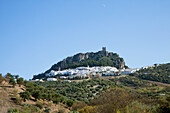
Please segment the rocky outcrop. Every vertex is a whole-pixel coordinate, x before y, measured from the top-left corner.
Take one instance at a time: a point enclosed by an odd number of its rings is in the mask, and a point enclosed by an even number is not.
[[[121,59],[118,54],[111,52],[106,51],[106,49],[101,50],[103,51],[99,51],[95,53],[91,52],[85,53],[79,53],[73,56],[69,57],[68,57],[62,61],[58,62],[58,63],[53,65],[49,70],[44,73],[46,73],[50,72],[52,70],[61,70],[71,68],[75,68],[77,66],[103,66],[101,65],[106,66],[106,65],[113,66],[119,68],[125,68],[125,63],[122,57]],[[95,62],[96,63],[91,63],[91,62]]]
[[[120,56],[116,53],[106,51],[106,48],[103,48],[102,50],[95,53],[91,52],[83,53],[79,53],[73,56],[69,57],[68,57],[65,59],[61,61],[56,64],[55,64],[48,70],[44,73],[37,75],[33,77],[33,81],[35,79],[40,79],[46,76],[45,75],[45,74],[51,72],[49,71],[54,70],[56,71],[70,68],[74,68],[82,66],[91,66],[89,67],[98,66],[111,66],[115,67],[119,69],[125,68],[128,66],[126,66],[123,58],[119,57]]]

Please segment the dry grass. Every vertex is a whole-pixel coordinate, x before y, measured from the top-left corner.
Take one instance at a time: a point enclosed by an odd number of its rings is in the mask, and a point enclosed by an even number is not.
[[[12,95],[12,94],[8,92],[10,92],[12,91],[8,89],[10,88],[2,88],[1,86],[0,91],[0,113],[7,113],[7,110],[10,108],[19,108],[20,110],[20,106],[15,104],[11,99]]]
[[[65,113],[69,113],[70,111],[67,107],[66,105],[62,104],[57,104],[59,105],[53,104],[52,104],[50,108],[51,108],[51,111],[49,112],[53,113],[51,112],[62,110],[62,109],[65,110]]]
[[[0,84],[0,113],[7,113],[7,110],[10,108],[16,108],[20,109],[23,107],[19,105],[15,104],[17,103],[14,103],[13,99],[12,101],[11,98],[16,98],[17,95],[19,98],[19,93],[25,91],[25,86],[22,85],[20,88],[17,84],[14,89],[12,86],[13,85],[11,85],[7,83],[2,83],[4,84]],[[38,101],[44,104],[43,105],[44,107],[47,106],[51,108],[50,113],[55,112],[53,111],[58,111],[62,109],[64,109],[66,113],[69,113],[70,111],[67,107],[67,106],[63,104],[59,104],[57,105],[53,103],[50,100],[50,102],[46,100],[45,101],[41,100]],[[36,102],[32,100],[27,100],[26,102],[22,102],[22,104],[28,104],[32,105],[30,104],[35,105],[36,103]]]

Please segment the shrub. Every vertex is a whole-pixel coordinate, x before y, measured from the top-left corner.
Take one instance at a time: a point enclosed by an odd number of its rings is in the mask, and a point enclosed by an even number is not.
[[[48,94],[44,93],[42,95],[42,99],[44,100],[48,98]]]
[[[96,93],[95,89],[94,91],[93,89],[92,93]]]
[[[71,107],[74,103],[74,101],[72,100],[68,100],[67,102],[67,106]]]
[[[14,102],[17,104],[21,104],[22,103],[22,99],[18,96],[16,96],[16,100]]]
[[[16,108],[9,108],[8,111],[8,113],[19,113],[19,110]]]
[[[43,104],[40,102],[36,102],[36,105],[34,105],[41,109],[43,108]]]
[[[14,91],[13,89],[13,94],[16,98],[18,92],[19,91],[15,89]]]
[[[150,113],[154,112],[152,113],[156,113],[157,108],[156,107],[156,106],[147,105],[139,102],[138,101],[134,101],[133,103],[126,107],[126,112],[135,113],[140,113],[145,112]]]
[[[21,108],[24,110],[20,111],[20,113],[36,113],[40,111],[40,110],[37,106],[31,105],[25,105]]]
[[[65,113],[65,110],[63,109],[61,109],[57,112],[60,113]]]
[[[47,107],[51,107],[53,103],[51,102],[53,101],[49,101],[47,105]]]
[[[80,113],[97,113],[96,108],[96,107],[91,106],[87,106],[79,110]]]
[[[50,113],[50,111],[51,109],[47,107],[46,106],[44,112],[49,113]]]
[[[42,95],[41,94],[40,90],[35,90],[37,91],[34,91],[32,95],[35,99],[35,100],[40,99]]]
[[[72,111],[69,113],[80,113],[77,111]]]
[[[21,96],[24,100],[25,103],[26,99],[28,99],[29,101],[30,97],[30,93],[27,91],[23,92],[20,93],[20,98]]]
[[[59,99],[61,98],[57,98],[52,101],[56,104],[59,104],[61,100]]]
[[[72,109],[72,110],[76,110],[84,108],[84,107],[88,105],[84,102],[77,102],[73,104]]]

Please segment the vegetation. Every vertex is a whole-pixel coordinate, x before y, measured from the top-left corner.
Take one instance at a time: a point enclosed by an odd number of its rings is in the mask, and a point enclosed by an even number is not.
[[[99,79],[89,79],[91,80],[87,80],[82,82],[72,82],[70,83],[63,81],[64,82],[60,81],[52,82],[54,81],[42,82],[36,82],[37,85],[40,85],[49,89],[51,89],[57,93],[61,94],[62,95],[75,101],[83,101],[87,103],[91,100],[99,95],[100,93],[109,89],[112,87],[118,86],[115,83],[107,80]]]
[[[125,76],[127,77],[123,77],[112,79],[110,79],[114,82],[120,82],[122,85],[130,87],[137,87],[135,88],[140,87],[150,87],[155,86],[157,85],[143,80],[141,80],[141,79],[129,76]]]
[[[137,92],[141,94],[141,95],[145,95],[150,96],[156,98],[160,98],[162,97],[161,94],[168,95],[169,95],[170,89],[170,87],[166,86],[167,87],[163,86],[165,87],[161,86],[158,86],[157,84],[147,81],[134,77],[130,76],[126,76],[124,77],[123,77],[111,79],[110,80],[117,83],[118,84],[120,84],[131,90],[133,90],[133,92]]]
[[[8,113],[19,113],[19,110],[16,108],[10,108],[9,110],[8,108]]]
[[[132,74],[130,75],[135,76],[142,79],[156,81],[170,84],[170,63],[166,64],[160,64],[159,66],[155,65],[154,67],[150,67],[146,69],[142,69],[137,72],[138,73]]]
[[[169,64],[162,64],[162,65],[151,67],[147,69],[142,69],[135,73],[128,76],[114,77],[108,76],[110,77],[100,77],[96,78],[92,77],[91,79],[78,82],[57,81],[35,82],[24,81],[23,79],[17,75],[12,75],[9,73],[7,73],[4,78],[0,73],[0,83],[1,85],[0,90],[2,94],[0,96],[0,101],[8,94],[3,92],[6,90],[5,82],[9,84],[13,89],[17,88],[25,88],[19,92],[17,90],[13,90],[12,94],[8,95],[18,107],[12,107],[8,109],[8,113],[36,113],[40,112],[45,113],[67,113],[66,109],[60,108],[52,112],[52,106],[63,104],[66,108],[71,110],[70,113],[170,113],[170,95],[169,78],[167,78],[169,75]],[[24,104],[28,102],[33,100],[34,104]],[[159,82],[164,82],[162,83],[157,84]],[[155,83],[154,81],[159,81]],[[1,107],[3,105],[0,103]]]
[[[137,93],[133,93],[123,89],[117,88],[110,90],[102,94],[96,99],[95,99],[88,104],[78,102],[73,105],[72,110],[76,110],[80,112],[81,113],[168,113],[170,109],[169,105],[170,101],[168,101],[168,98],[170,97],[165,98],[166,101],[162,103],[158,100],[153,99],[145,96],[143,96]],[[165,107],[162,107],[163,106]]]
[[[24,99],[30,99],[30,94],[33,98],[34,96],[34,98],[36,101],[41,99],[44,100],[52,101],[57,104],[61,102],[67,102],[67,99],[62,96],[59,94],[49,89],[47,89],[43,87],[33,83],[29,82],[28,81],[25,85],[26,87],[26,91],[21,93],[20,92],[20,96]]]
[[[20,97],[22,97],[24,101],[25,103],[25,101],[30,99],[31,97],[30,98],[30,93],[27,91],[23,92],[21,92],[20,95]]]

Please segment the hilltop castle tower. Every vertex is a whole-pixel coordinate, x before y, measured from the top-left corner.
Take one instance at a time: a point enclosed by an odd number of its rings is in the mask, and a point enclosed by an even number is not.
[[[106,56],[108,56],[108,52],[106,51],[106,47],[102,47],[102,53]]]
[[[102,47],[102,51],[105,52],[106,51],[106,47]]]

